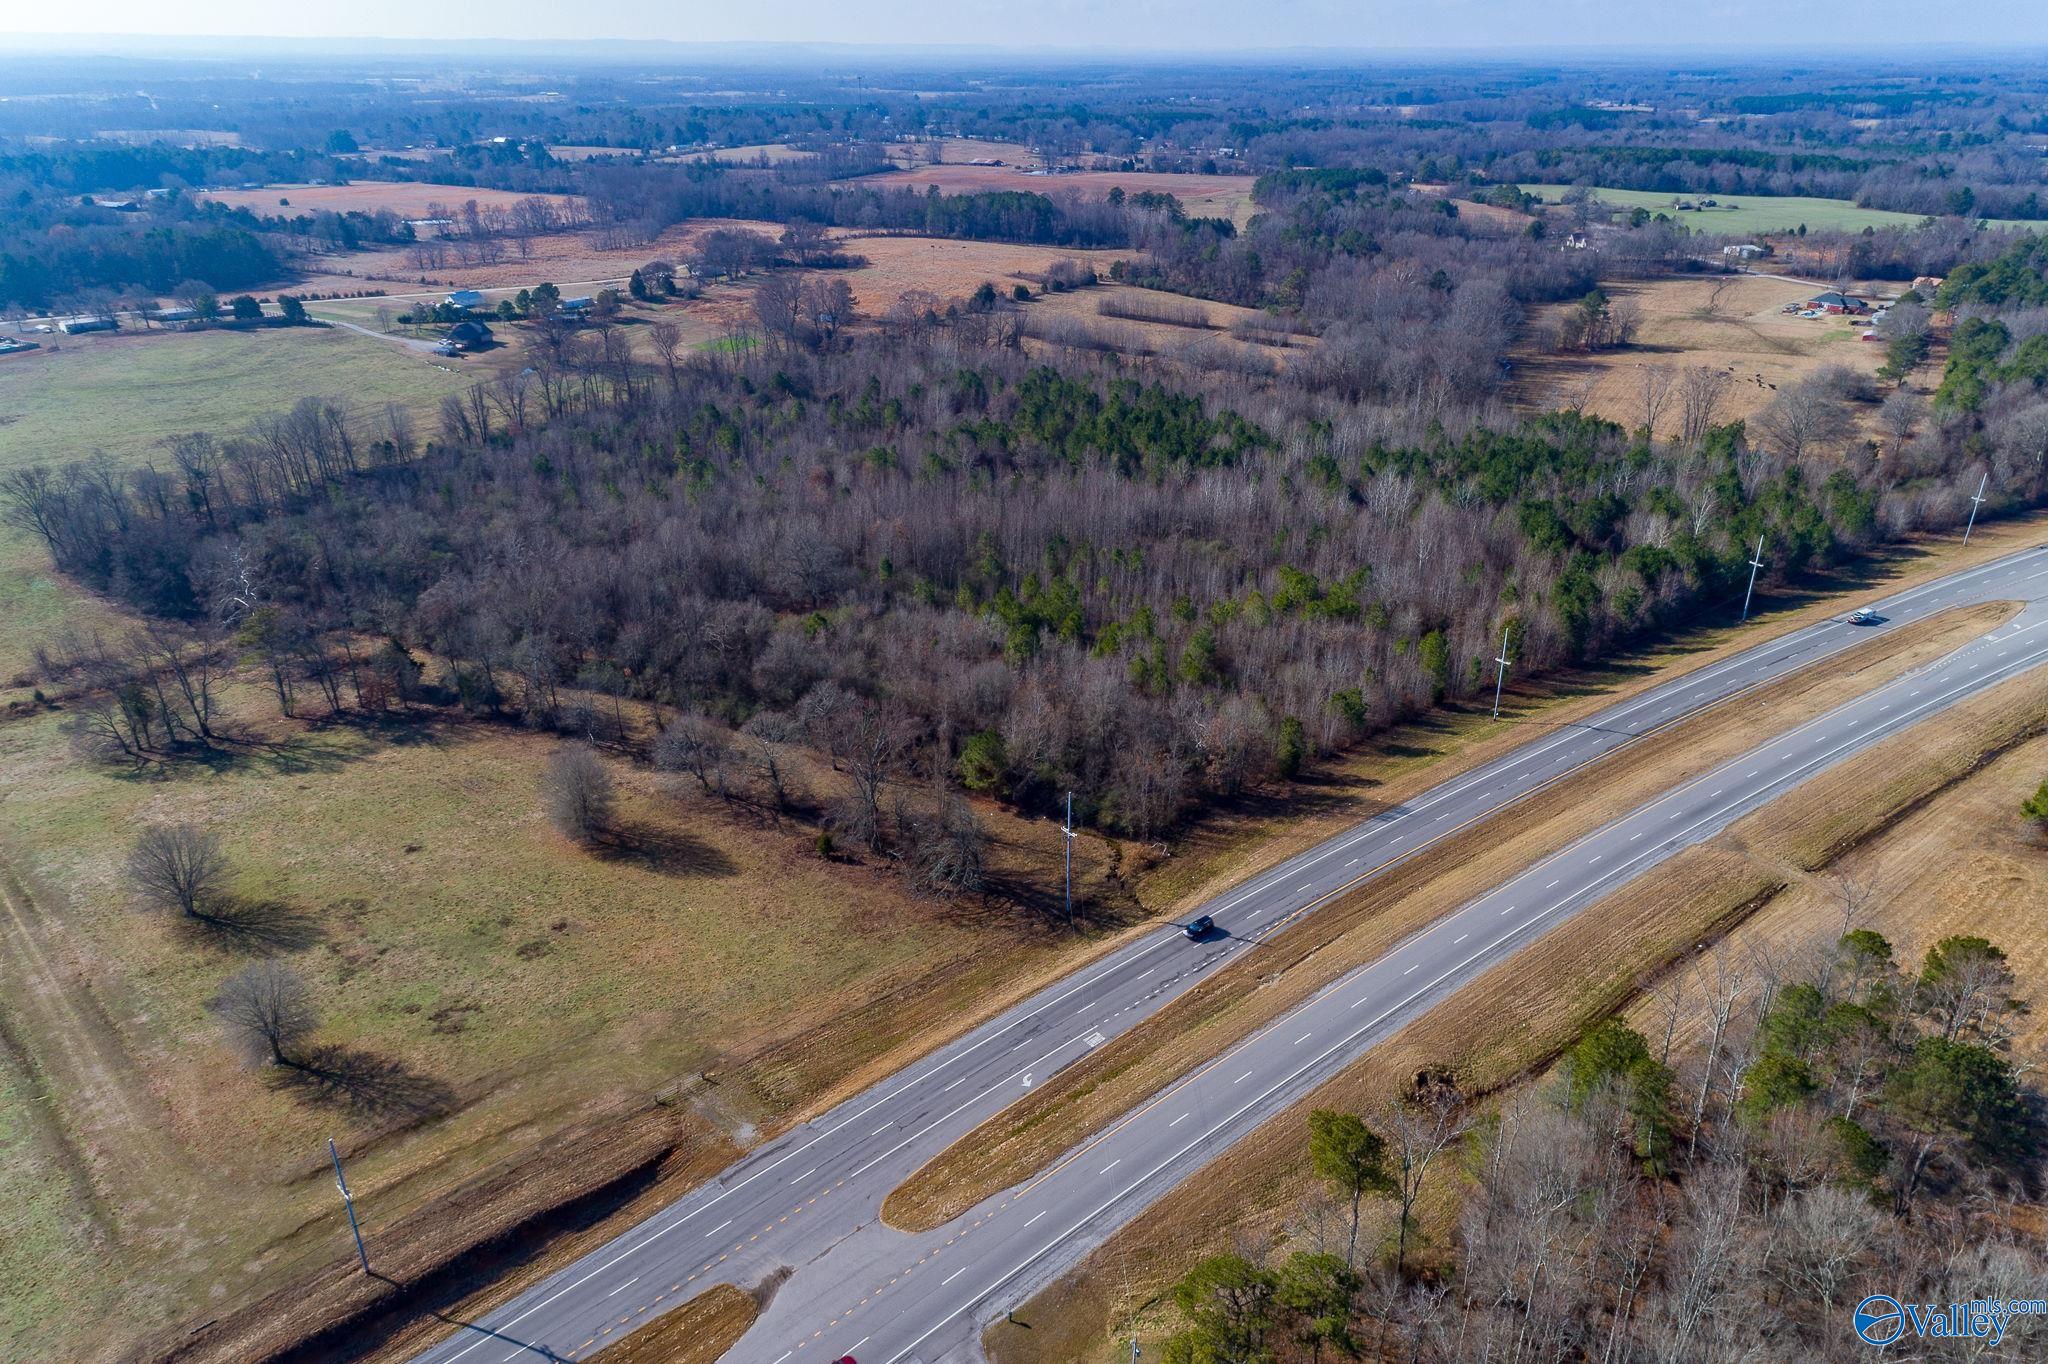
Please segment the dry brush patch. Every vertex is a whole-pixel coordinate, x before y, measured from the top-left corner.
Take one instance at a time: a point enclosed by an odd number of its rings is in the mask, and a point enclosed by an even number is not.
[[[1875,840],[1921,816],[1947,793],[2048,733],[2048,700],[2037,677],[2016,678],[1858,755],[1584,910],[1462,989],[1263,1126],[1121,1230],[1013,1314],[1027,1329],[1001,1322],[988,1330],[983,1343],[997,1364],[1048,1364],[1100,1354],[1199,1257],[1232,1244],[1268,1244],[1283,1236],[1288,1213],[1311,1191],[1305,1115],[1320,1106],[1370,1112],[1425,1071],[1452,1075],[1468,1099],[1492,1098],[1543,1073],[1588,1026],[1628,1005],[1643,987],[1708,943],[1776,918],[1818,848],[1842,851]],[[1456,1191],[1440,1193],[1437,1226],[1444,1228]]]
[[[1941,747],[1938,732],[1931,734],[1917,774],[1910,769],[1879,774],[1902,787],[1891,801],[1910,808],[1815,875],[1800,877],[1764,911],[1730,937],[1736,959],[1790,960],[1831,946],[1841,927],[1846,895],[1862,902],[1857,926],[1875,929],[1891,942],[1898,961],[1917,964],[1932,945],[1948,935],[1983,935],[2005,950],[2025,993],[2039,1006],[2048,976],[2048,935],[2040,932],[2039,908],[2048,904],[2048,842],[2018,811],[2048,775],[2048,736],[2025,739],[2004,752],[1995,752],[2006,739],[2027,729],[2023,710],[1989,727],[1977,744]],[[2048,1010],[2036,1006],[2014,1021],[2013,1052],[2037,1062],[2048,1048]],[[1647,1034],[1663,1027],[1662,1014],[1647,998],[1632,1008],[1632,1023]],[[1915,801],[1932,781],[1959,770],[1965,775]],[[1819,825],[1839,829],[1838,815],[1824,809],[1816,813]],[[1697,1029],[1681,1025],[1679,1043],[1692,1043]]]
[[[1261,951],[1224,968],[1118,1038],[1067,1068],[948,1148],[895,1190],[884,1205],[885,1219],[908,1230],[930,1230],[1034,1172],[1179,1077],[1219,1056],[1235,1043],[1304,1002],[1326,985],[1526,867],[1683,781],[1691,779],[1801,722],[1953,649],[2015,613],[2014,604],[1993,603],[1940,613],[1744,694],[1739,707],[1726,703],[1662,729],[1531,793],[1498,815],[1472,823],[1390,866],[1362,885],[1326,899],[1323,908],[1265,941]]]

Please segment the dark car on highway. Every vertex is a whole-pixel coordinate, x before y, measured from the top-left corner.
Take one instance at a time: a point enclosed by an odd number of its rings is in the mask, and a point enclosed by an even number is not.
[[[1183,927],[1186,936],[1191,939],[1200,939],[1214,930],[1215,924],[1212,916],[1205,914],[1188,921]]]

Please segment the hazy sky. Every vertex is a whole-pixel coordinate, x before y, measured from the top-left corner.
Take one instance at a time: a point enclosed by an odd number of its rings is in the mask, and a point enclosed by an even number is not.
[[[1930,5],[1923,0],[1279,0],[756,0],[333,0],[321,4],[272,0],[0,0],[0,33],[49,33],[421,38],[589,38],[1191,49],[1222,52],[1278,47],[1374,49],[1626,46],[1727,48],[1809,46],[1815,51],[1931,44],[2039,44],[2048,41],[2048,0],[1970,0],[1966,4]]]

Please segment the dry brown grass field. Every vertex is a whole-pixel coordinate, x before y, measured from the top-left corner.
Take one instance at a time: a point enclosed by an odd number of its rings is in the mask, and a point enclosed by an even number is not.
[[[2048,939],[2042,917],[2048,910],[2048,845],[2019,814],[2019,805],[2048,778],[2048,737],[2036,737],[2015,747],[1977,771],[1968,773],[1927,803],[1815,874],[1801,867],[1782,896],[1728,937],[1728,947],[1739,959],[1754,955],[1784,961],[1825,949],[1842,930],[1843,894],[1849,888],[1866,903],[1854,926],[1873,928],[1892,942],[1896,959],[1915,969],[1929,947],[1947,935],[1968,934],[1986,937],[2006,950],[2017,978],[2031,983],[2032,1008],[2017,1020],[2012,1049],[2021,1062],[2038,1065],[2048,1054]],[[1659,1008],[1646,999],[1630,1011],[1637,1027],[1662,1027]]]
[[[867,265],[833,275],[845,278],[852,287],[858,307],[871,317],[882,313],[906,291],[923,289],[943,299],[967,297],[983,282],[993,283],[1006,296],[1012,285],[1031,281],[1057,259],[1071,259],[1091,266],[1104,275],[1115,260],[1131,256],[1127,251],[1085,250],[904,235],[862,235],[835,233],[848,251],[867,259]]]
[[[998,166],[955,164],[950,155],[946,164],[922,165],[842,183],[891,188],[934,186],[946,193],[970,193],[998,190],[1038,193],[1056,197],[1067,192],[1088,199],[1100,199],[1119,186],[1127,193],[1164,192],[1179,198],[1189,216],[1227,218],[1241,226],[1251,218],[1252,175],[1213,175],[1093,170],[1054,174],[1033,174],[1014,163]]]
[[[91,1321],[35,1311],[0,1323],[9,1348],[34,1339],[64,1358],[113,1359],[206,1301],[224,1313],[339,1251],[320,1160],[326,1135],[340,1135],[365,1212],[384,1235],[457,1184],[535,1155],[595,1115],[629,1113],[663,1092],[685,1122],[681,1147],[726,1157],[810,1104],[879,1076],[1118,936],[1115,922],[1084,936],[1015,931],[1040,911],[1005,904],[919,900],[882,866],[820,859],[804,827],[749,818],[624,766],[624,835],[596,855],[565,845],[539,814],[538,779],[552,744],[527,733],[470,723],[300,725],[276,720],[254,687],[234,689],[232,710],[244,739],[216,759],[150,782],[80,765],[64,742],[61,710],[0,723],[8,996],[0,1011],[10,1043],[60,1099],[3,1123],[12,1236],[0,1242],[0,1277],[27,1287],[9,1308],[71,1299],[107,1304]],[[325,1017],[319,1040],[387,1063],[390,1101],[381,1111],[310,1098],[239,1068],[203,1007],[222,979],[263,951],[281,951],[309,984]],[[225,838],[241,895],[266,903],[289,931],[268,947],[185,930],[137,912],[122,884],[120,862],[141,827],[192,820]],[[1000,867],[1035,881],[1058,863],[1053,826],[988,811]],[[1091,838],[1076,863],[1087,896],[1114,917],[1131,902],[1109,877],[1113,849]],[[499,1197],[514,1208],[533,1196],[533,1179]],[[417,1117],[413,1098],[439,1096],[438,1116]],[[830,774],[810,768],[813,790],[830,792]]]
[[[303,217],[321,209],[335,212],[387,210],[408,218],[426,217],[434,204],[456,211],[472,199],[480,205],[506,207],[535,196],[559,203],[574,203],[574,195],[529,195],[503,190],[431,183],[360,180],[344,185],[277,185],[248,190],[207,190],[202,197],[232,207],[244,207],[263,217]]]
[[[454,288],[513,289],[548,281],[563,285],[595,286],[623,282],[635,268],[657,258],[680,260],[703,233],[722,227],[736,227],[778,236],[782,225],[756,221],[700,219],[665,230],[654,242],[623,249],[604,249],[594,231],[574,231],[531,238],[525,256],[509,249],[503,261],[471,265],[450,262],[424,271],[413,264],[404,248],[382,248],[308,257],[301,263],[306,279],[274,286],[277,290],[328,293],[381,288],[394,297],[413,295],[432,297]]]
[[[1869,376],[1883,363],[1883,347],[1857,338],[1868,327],[1843,318],[1801,318],[1783,313],[1784,305],[1805,300],[1824,287],[1753,275],[1731,275],[1606,285],[1610,299],[1631,301],[1640,311],[1641,325],[1633,347],[1588,355],[1551,353],[1547,348],[1550,329],[1567,304],[1536,310],[1527,328],[1529,340],[1516,354],[1517,396],[1527,406],[1541,410],[1574,403],[1633,429],[1642,423],[1642,375],[1645,367],[1685,368],[1702,366],[1728,374],[1729,384],[1719,418],[1724,421],[1748,417],[1766,405],[1775,392],[1822,367],[1840,365]],[[1675,398],[1660,420],[1659,436],[1675,434],[1680,419]]]
[[[1871,861],[1927,857],[1969,878],[1968,888],[1916,900],[1917,871],[1893,882],[1900,896],[1870,921],[1907,955],[1958,923],[2000,940],[1999,922],[1981,923],[1971,909],[1972,894],[2031,893],[2036,907],[2048,885],[2048,854],[2020,835],[2008,796],[2039,781],[2048,708],[2037,679],[2021,677],[1860,755],[1575,916],[1412,1023],[1205,1168],[1204,1178],[1183,1185],[988,1332],[983,1343],[997,1364],[1033,1364],[1117,1358],[1134,1324],[1150,1350],[1176,1323],[1160,1296],[1201,1255],[1244,1245],[1285,1245],[1285,1220],[1310,1191],[1305,1116],[1316,1106],[1369,1111],[1425,1070],[1451,1073],[1470,1098],[1503,1102],[1519,1089],[1536,1086],[1562,1050],[1591,1023],[1631,1005],[1647,980],[1680,968],[1700,941],[1786,925],[1800,938],[1839,930],[1839,914],[1799,898],[1813,873],[1834,867],[1811,833],[1823,827],[1857,844],[1839,859],[1839,870],[1875,871]],[[1456,1197],[1447,1177],[1421,1209],[1425,1244],[1452,1245]],[[2017,928],[2002,935],[2025,993],[2037,994],[2047,980],[2036,944],[2019,944]],[[2022,1063],[2040,1058],[2038,1029],[2015,1046]]]
[[[681,153],[670,159],[681,161],[713,161],[742,166],[757,165],[764,159],[772,165],[809,158],[816,153],[782,143],[754,144]],[[599,155],[606,154],[608,149],[590,148],[576,150]],[[551,149],[559,153],[562,149]]]
[[[1043,163],[1034,149],[1019,143],[969,138],[945,138],[938,141],[938,153],[941,163],[963,164],[977,159],[1002,161],[1007,167],[1027,169],[1038,167]],[[886,152],[890,160],[906,166],[926,165],[930,163],[930,144],[922,141],[889,144]]]

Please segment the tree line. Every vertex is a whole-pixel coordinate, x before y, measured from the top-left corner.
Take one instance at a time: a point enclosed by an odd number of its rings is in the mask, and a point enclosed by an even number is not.
[[[1883,1292],[1907,1303],[2038,1297],[2045,1261],[2024,1207],[2039,1146],[2038,1095],[2009,1054],[2013,1021],[2025,1011],[2004,952],[1978,936],[1946,937],[1906,970],[1881,933],[1854,926],[1825,948],[1804,952],[1718,948],[1649,988],[1650,1034],[1613,1019],[1591,1026],[1567,1052],[1552,1085],[1489,1110],[1464,1100],[1447,1077],[1430,1075],[1368,1115],[1321,1109],[1308,1116],[1307,1165],[1316,1185],[1276,1230],[1194,1264],[1168,1291],[1174,1324],[1163,1353],[1174,1364],[1256,1364],[1360,1358],[1412,1361],[1734,1361],[1761,1358],[1861,1359],[1848,1313],[1865,1294]],[[1452,1215],[1419,1217],[1429,1187],[1446,1191]],[[1845,924],[1869,907],[1863,891],[1843,885]]]

